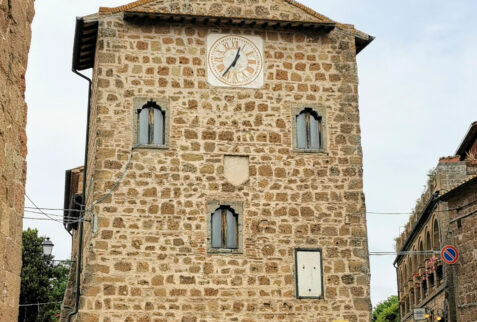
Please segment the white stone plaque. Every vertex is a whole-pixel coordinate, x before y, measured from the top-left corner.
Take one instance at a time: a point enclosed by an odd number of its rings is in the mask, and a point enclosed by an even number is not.
[[[296,267],[296,276],[297,298],[323,298],[323,286],[322,265],[321,250],[317,249],[297,249],[295,253]]]
[[[224,156],[224,175],[228,182],[235,186],[241,185],[246,182],[249,178],[249,156]]]

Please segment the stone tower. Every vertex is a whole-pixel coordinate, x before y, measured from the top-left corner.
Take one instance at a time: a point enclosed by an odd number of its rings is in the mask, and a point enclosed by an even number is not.
[[[30,25],[33,19],[34,13],[33,0],[24,1],[0,1],[0,321],[17,321],[20,289],[22,226],[26,172],[26,157],[27,151],[25,130],[27,113],[24,94],[25,90],[25,75],[30,45],[31,33]]]
[[[77,314],[71,316],[79,321],[331,321],[335,320],[370,321],[369,270],[365,209],[363,192],[356,56],[373,38],[347,25],[337,23],[292,0],[191,0],[142,0],[116,8],[100,8],[99,13],[78,19],[75,39],[74,68],[78,70],[93,68],[85,192],[85,224],[70,229],[83,238],[80,260],[80,294]]]

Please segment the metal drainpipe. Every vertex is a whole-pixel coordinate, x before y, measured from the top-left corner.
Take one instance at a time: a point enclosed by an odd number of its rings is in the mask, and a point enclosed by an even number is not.
[[[83,203],[82,210],[80,213],[80,219],[84,218],[85,214],[86,200],[86,190],[87,168],[89,141],[90,110],[91,108],[91,91],[92,83],[91,79],[80,73],[74,68],[72,68],[73,73],[87,80],[89,85],[88,90],[88,102],[87,117],[86,132],[85,155],[84,159],[83,180],[83,187],[82,191],[83,197]],[[79,222],[78,235],[79,233],[78,244],[78,248],[76,264],[75,299],[74,310],[67,315],[67,321],[70,322],[73,315],[77,314],[79,310],[80,286],[81,269],[82,261],[82,255],[83,233],[84,225],[82,220]]]

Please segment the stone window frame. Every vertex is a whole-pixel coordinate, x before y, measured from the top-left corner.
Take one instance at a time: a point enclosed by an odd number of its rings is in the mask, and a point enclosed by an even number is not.
[[[219,200],[211,200],[207,201],[206,205],[207,237],[207,253],[224,254],[243,254],[243,218],[244,214],[243,209],[243,204],[241,201]],[[238,243],[236,249],[218,248],[212,248],[212,226],[211,222],[213,213],[222,206],[228,206],[234,210],[238,217],[237,223]]]
[[[133,136],[134,148],[153,149],[169,149],[169,136],[170,132],[169,128],[170,110],[169,106],[170,106],[168,99],[161,98],[147,97],[133,97]],[[142,109],[150,100],[157,104],[164,113],[164,145],[146,144],[138,144],[139,139],[138,135],[139,123],[139,115],[138,111]]]
[[[320,104],[302,104],[297,106],[293,106],[291,109],[292,133],[292,142],[293,152],[298,153],[321,153],[326,154],[328,153],[327,128],[327,115],[326,117],[327,107]],[[321,126],[322,130],[321,137],[321,145],[320,149],[305,149],[297,147],[297,123],[296,119],[299,114],[306,109],[310,109],[320,117]]]

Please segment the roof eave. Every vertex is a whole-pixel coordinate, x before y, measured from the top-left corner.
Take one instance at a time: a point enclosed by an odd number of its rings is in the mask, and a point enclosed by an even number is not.
[[[375,38],[376,37],[372,36],[366,34],[366,36],[355,36],[355,40],[356,54],[360,53],[363,49],[367,47]]]
[[[316,30],[321,30],[327,32],[331,31],[336,27],[336,23],[332,22],[304,21],[291,21],[285,20],[263,19],[239,17],[228,17],[209,15],[183,14],[158,12],[140,11],[135,10],[133,11],[124,11],[124,20],[142,19],[147,18],[155,20],[159,20],[172,23],[174,22],[183,23],[198,23],[206,25],[218,25],[253,26],[270,29],[297,29],[302,28]]]
[[[98,30],[98,19],[84,19],[87,17],[77,17],[76,22],[74,42],[73,50],[72,65],[73,70],[83,70],[94,67],[94,63]]]
[[[466,135],[459,146],[455,154],[459,156],[461,161],[465,160],[467,150],[471,147],[477,138],[477,121],[474,121],[471,125]]]

